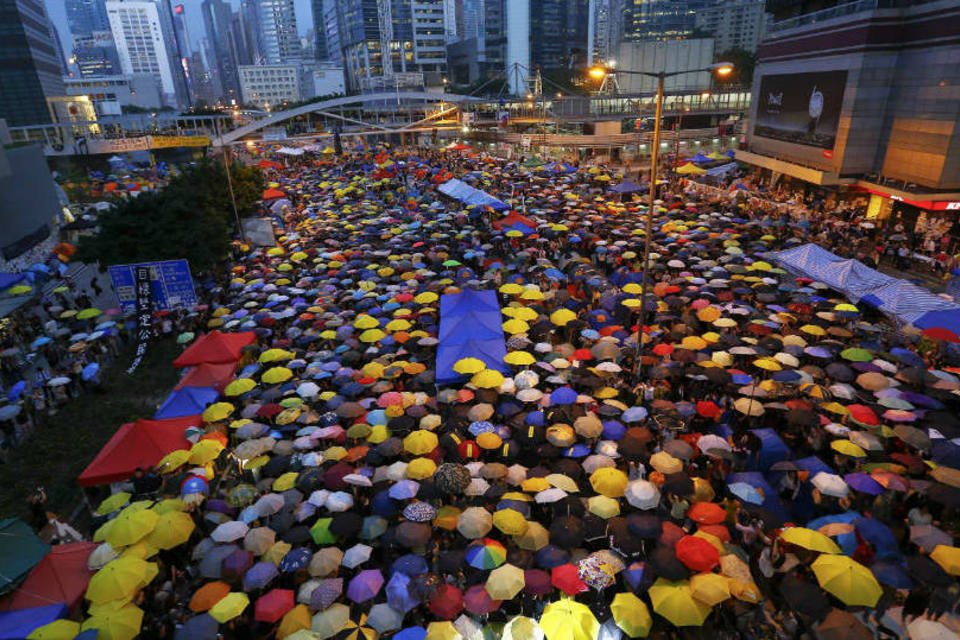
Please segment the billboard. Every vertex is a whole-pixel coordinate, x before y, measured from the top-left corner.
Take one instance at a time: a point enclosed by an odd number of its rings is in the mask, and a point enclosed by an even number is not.
[[[765,75],[761,80],[754,135],[825,149],[832,149],[835,143],[847,76],[847,70],[776,75]]]
[[[198,301],[187,260],[181,259],[155,262],[109,266],[108,270],[121,308],[125,313],[137,312],[137,298],[136,276],[139,268],[146,268],[150,279],[150,298],[156,311],[196,305]]]

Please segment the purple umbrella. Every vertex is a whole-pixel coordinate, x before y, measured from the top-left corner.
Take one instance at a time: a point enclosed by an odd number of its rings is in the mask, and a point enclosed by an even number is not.
[[[327,609],[339,598],[343,591],[343,578],[329,578],[321,581],[311,594],[309,607],[317,611]]]
[[[236,580],[245,574],[248,569],[252,567],[254,555],[247,550],[237,549],[223,560],[222,569],[222,577],[227,580]]]
[[[551,576],[548,572],[538,569],[528,569],[524,571],[524,592],[536,596],[543,596],[553,592],[553,586],[551,582]]]
[[[487,591],[485,585],[481,584],[477,584],[470,587],[464,595],[464,602],[466,610],[476,615],[486,615],[498,609],[503,602],[498,600],[493,600]]]
[[[369,569],[358,573],[350,582],[347,589],[347,597],[351,600],[357,603],[364,602],[371,599],[377,595],[383,586],[384,582],[384,578],[381,572],[375,569]]]
[[[856,472],[844,475],[844,481],[854,490],[864,494],[876,496],[882,494],[886,489],[870,475],[863,472]]]
[[[243,578],[243,586],[245,591],[251,591],[264,588],[275,578],[279,575],[277,568],[272,562],[259,562],[246,571]]]
[[[387,602],[392,608],[405,613],[418,606],[420,602],[413,594],[411,587],[411,579],[403,573],[397,572],[391,578],[386,587]]]

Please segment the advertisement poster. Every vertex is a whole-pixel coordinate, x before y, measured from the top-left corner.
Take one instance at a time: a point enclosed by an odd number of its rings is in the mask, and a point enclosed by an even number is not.
[[[761,81],[754,135],[830,150],[835,144],[847,76],[847,70],[835,71],[764,76]]]

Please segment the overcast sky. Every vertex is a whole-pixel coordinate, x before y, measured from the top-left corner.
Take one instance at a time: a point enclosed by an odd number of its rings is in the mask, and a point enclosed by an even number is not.
[[[47,9],[59,34],[65,55],[69,58],[72,47],[72,41],[67,23],[64,0],[45,0]],[[200,17],[200,7],[202,0],[177,0],[175,4],[181,3],[185,5],[185,10],[188,18],[187,22],[191,40],[196,44],[203,35],[203,26]],[[296,8],[297,23],[299,32],[303,34],[313,26],[312,17],[311,0],[294,0]],[[229,0],[235,9],[239,6],[239,0]]]

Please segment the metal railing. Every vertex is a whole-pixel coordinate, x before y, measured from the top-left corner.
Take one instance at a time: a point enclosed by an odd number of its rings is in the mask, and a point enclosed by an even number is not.
[[[898,0],[856,0],[843,4],[774,22],[769,27],[766,33],[770,34],[799,27],[818,23],[837,18],[884,8],[892,8],[898,5]]]

